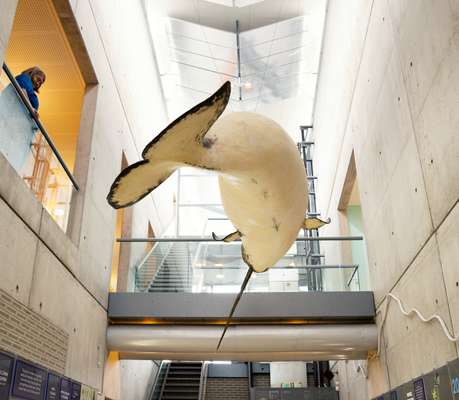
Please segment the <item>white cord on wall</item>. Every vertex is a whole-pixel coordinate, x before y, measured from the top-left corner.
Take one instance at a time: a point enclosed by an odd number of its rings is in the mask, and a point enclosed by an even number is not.
[[[412,316],[410,315],[415,314],[420,318],[422,322],[428,323],[434,320],[438,321],[445,335],[450,341],[455,342],[459,340],[459,335],[456,336],[450,332],[442,318],[439,315],[435,314],[427,318],[422,315],[420,311],[415,308],[412,308],[408,311],[406,311],[401,301],[398,297],[393,294],[389,292],[385,297],[384,300],[386,300],[386,305],[381,325],[379,326],[378,333],[378,346],[377,350],[376,357],[380,357],[381,345],[381,341],[382,331],[387,317],[390,300],[392,299],[396,301],[402,313],[406,316]],[[368,378],[368,371],[358,361],[357,364],[356,371],[362,373],[367,380]],[[353,361],[354,366],[355,368],[355,361]]]
[[[450,332],[442,318],[439,315],[435,314],[427,318],[424,317],[417,308],[412,308],[408,311],[406,311],[401,301],[398,297],[393,294],[389,292],[385,297],[387,303],[386,305],[382,322],[378,330],[378,343],[377,356],[379,357],[381,349],[381,342],[382,330],[385,323],[387,317],[387,313],[389,306],[390,300],[393,299],[397,302],[399,307],[401,311],[405,316],[409,316],[412,314],[416,314],[420,318],[422,322],[428,323],[434,320],[437,320],[442,328],[445,335],[450,341],[455,342],[459,340],[459,335],[456,336]]]

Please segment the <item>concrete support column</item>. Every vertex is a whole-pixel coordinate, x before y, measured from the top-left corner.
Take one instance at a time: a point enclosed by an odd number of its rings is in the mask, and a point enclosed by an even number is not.
[[[307,377],[306,362],[301,361],[299,362],[274,362],[270,363],[270,381],[271,387],[293,386],[296,387],[307,387]]]
[[[272,362],[270,365],[270,383],[271,387],[289,386],[293,384],[294,387],[307,387],[306,376],[306,362]],[[269,272],[269,285],[271,291],[292,292],[298,291],[299,282],[298,281],[298,270],[293,269],[289,270],[275,270],[271,269]]]
[[[2,65],[4,61],[5,51],[7,47],[16,11],[18,0],[2,0],[1,4],[2,10],[0,14],[0,65]]]

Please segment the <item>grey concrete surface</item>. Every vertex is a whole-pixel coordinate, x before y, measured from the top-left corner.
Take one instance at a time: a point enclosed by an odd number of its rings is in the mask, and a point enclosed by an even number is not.
[[[390,290],[399,296],[407,307],[416,307],[426,316],[436,313],[442,316],[449,328],[457,334],[457,270],[454,266],[458,255],[459,241],[457,218],[459,152],[457,111],[459,96],[458,48],[459,18],[457,1],[413,2],[393,0],[352,2],[344,4],[337,0],[329,0],[328,11],[314,119],[316,173],[320,178],[317,197],[319,209],[333,220],[335,225],[323,228],[323,234],[339,233],[341,227],[335,223],[343,217],[336,211],[351,154],[354,150],[369,262],[371,283],[379,313],[385,309],[384,297]],[[368,397],[374,397],[406,381],[446,363],[457,356],[457,346],[448,341],[437,323],[423,324],[416,318],[405,318],[395,304],[391,303],[382,335],[384,345],[380,357],[369,362]],[[343,394],[350,399],[362,398],[359,389],[364,382],[354,366],[343,364],[338,367],[347,378]],[[340,248],[334,248],[336,256],[339,261]]]

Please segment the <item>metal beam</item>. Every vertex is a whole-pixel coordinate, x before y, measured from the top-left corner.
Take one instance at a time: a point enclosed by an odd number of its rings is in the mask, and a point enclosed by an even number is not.
[[[284,293],[246,293],[242,298],[239,306],[235,312],[234,319],[236,323],[244,323],[256,321],[267,321],[281,323],[291,323],[293,319],[298,322],[303,321],[310,323],[317,321],[321,323],[341,321],[351,321],[358,322],[373,321],[375,314],[375,308],[372,292],[286,292]],[[233,303],[234,293],[217,294],[213,293],[110,293],[109,297],[108,318],[113,323],[128,323],[138,324],[149,323],[195,322],[212,324],[225,321]]]
[[[277,326],[269,325],[230,327],[219,352],[214,351],[223,327],[218,326],[110,326],[107,331],[107,348],[111,351],[117,351],[125,354],[125,358],[130,357],[126,354],[137,354],[139,358],[166,359],[192,360],[197,358],[208,360],[275,361],[305,360],[309,359],[320,360],[366,358],[368,352],[377,349],[377,326],[373,324],[343,325],[334,325]]]

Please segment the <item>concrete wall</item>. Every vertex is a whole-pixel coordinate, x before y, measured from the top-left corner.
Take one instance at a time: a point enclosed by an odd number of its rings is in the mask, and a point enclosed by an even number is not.
[[[450,330],[459,331],[459,274],[456,261],[459,254],[459,161],[459,117],[457,111],[459,103],[459,8],[457,1],[354,0],[350,1],[329,0],[314,120],[316,174],[320,177],[317,190],[319,211],[333,219],[334,223],[321,231],[323,235],[341,233],[338,207],[349,162],[354,151],[364,226],[367,242],[370,280],[379,312],[385,308],[385,294],[391,290],[408,306],[417,308],[426,315],[439,314]],[[344,399],[370,398],[444,364],[458,355],[457,346],[446,339],[437,323],[425,324],[416,319],[404,317],[395,303],[391,303],[383,333],[383,344],[379,358],[368,363],[368,379],[364,379],[353,363],[339,366],[341,380]],[[369,392],[361,390],[365,381]]]
[[[120,171],[123,151],[129,163],[138,161],[143,148],[168,122],[156,71],[156,65],[141,1],[74,0],[70,2],[98,80],[98,85],[88,87],[82,118],[75,174],[82,189],[74,197],[74,208],[68,234],[61,231],[1,154],[0,156],[0,256],[3,261],[0,266],[0,288],[68,333],[69,341],[65,375],[108,393],[112,398],[143,399],[149,381],[156,368],[152,362],[120,361],[115,358],[108,359],[105,343],[107,298],[115,227],[115,212],[107,203],[105,199],[113,179]],[[133,209],[131,235],[145,237],[149,220],[157,236],[167,229],[174,217],[173,196],[176,186],[172,180]],[[0,61],[2,61],[14,17],[17,0],[7,0],[2,6],[0,21]],[[132,260],[139,257],[144,250],[145,244],[131,253]],[[104,369],[107,375],[104,388]]]

